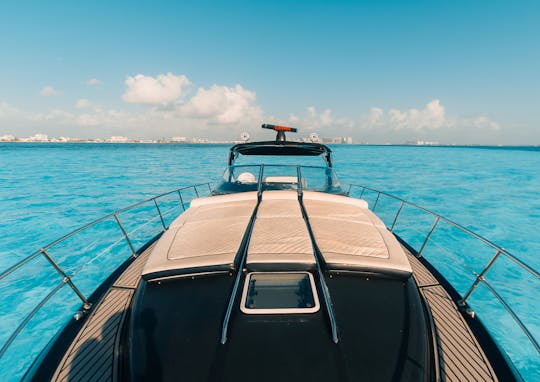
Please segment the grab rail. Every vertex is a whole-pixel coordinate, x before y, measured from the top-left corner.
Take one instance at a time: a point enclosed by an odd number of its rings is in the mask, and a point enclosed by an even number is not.
[[[363,197],[366,191],[370,191],[377,194],[376,201],[371,209],[374,210],[380,203],[381,194],[385,196],[400,202],[400,205],[392,220],[392,223],[388,229],[393,233],[399,217],[405,205],[412,207],[434,217],[434,221],[422,244],[416,255],[417,257],[421,257],[427,245],[440,222],[444,222],[458,229],[494,249],[495,253],[479,273],[471,269],[470,270],[476,277],[464,295],[456,291],[460,297],[458,304],[463,307],[467,306],[467,301],[478,285],[482,283],[495,297],[509,314],[534,347],[539,354],[540,348],[538,341],[516,313],[507,302],[484,277],[489,270],[498,259],[503,256],[516,264],[522,269],[530,274],[534,278],[540,281],[540,274],[533,268],[504,249],[478,234],[463,226],[453,221],[427,209],[397,196],[362,185],[350,184],[347,193],[350,197],[350,192],[353,187],[361,188],[360,198]]]
[[[125,229],[119,218],[119,214],[132,210],[147,203],[151,202],[155,205],[156,211],[164,231],[168,229],[166,225],[157,200],[177,192],[180,206],[185,210],[185,201],[182,195],[182,191],[192,189],[199,198],[199,191],[196,187],[202,187],[207,186],[209,194],[212,190],[209,182],[179,188],[127,206],[93,221],[65,235],[41,248],[29,256],[16,263],[0,273],[0,281],[41,255],[49,262],[62,278],[62,281],[39,302],[33,308],[24,318],[7,339],[0,349],[0,360],[24,328],[30,321],[40,310],[66,283],[73,291],[81,301],[83,313],[90,309],[91,303],[86,295],[85,296],[72,280],[73,274],[68,274],[53,258],[48,251],[52,248],[70,238],[100,223],[113,218],[120,230],[131,252],[133,257],[137,257],[139,253],[134,247],[128,233]]]

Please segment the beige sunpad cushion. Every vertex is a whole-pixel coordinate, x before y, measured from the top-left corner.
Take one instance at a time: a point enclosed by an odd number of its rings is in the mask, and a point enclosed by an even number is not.
[[[249,245],[246,266],[251,270],[288,270],[309,269],[315,266],[315,259],[312,245],[306,225],[302,215],[296,191],[264,191],[258,210]]]
[[[383,222],[373,213],[368,208],[365,202],[343,196],[330,195],[312,192],[304,192],[303,201],[315,239],[326,264],[329,269],[344,270],[361,270],[398,275],[408,277],[412,272],[410,265],[398,241],[386,228]]]
[[[159,274],[176,273],[188,273],[206,268],[210,269],[232,269],[234,261],[250,219],[257,202],[257,196],[255,192],[244,193],[204,198],[193,200],[189,209],[173,222],[157,243],[142,272],[143,277],[150,278]]]

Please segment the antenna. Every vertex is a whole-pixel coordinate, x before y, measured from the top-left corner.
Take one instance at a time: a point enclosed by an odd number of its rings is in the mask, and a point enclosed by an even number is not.
[[[265,129],[269,129],[273,130],[277,132],[276,138],[276,142],[285,142],[286,140],[285,132],[292,132],[296,133],[297,129],[295,128],[284,126],[268,124],[262,124],[262,126],[261,127]]]
[[[240,139],[245,142],[247,142],[249,140],[250,136],[248,132],[242,132],[240,136]]]

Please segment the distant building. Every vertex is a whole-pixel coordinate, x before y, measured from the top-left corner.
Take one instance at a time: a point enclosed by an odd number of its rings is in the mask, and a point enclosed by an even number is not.
[[[7,134],[7,135],[0,136],[0,141],[4,142],[8,142],[16,140],[14,139],[16,138],[12,135]]]
[[[52,138],[51,137],[50,142],[54,142],[57,143],[55,142],[62,143],[69,142],[70,140],[69,138],[63,137],[60,137],[56,138]]]
[[[185,137],[172,137],[170,140],[170,142],[177,143],[183,143],[187,142],[187,138]]]
[[[328,137],[324,137],[323,139],[322,137],[322,143],[329,144],[339,144],[343,143],[343,138],[341,137],[334,137],[332,138]]]
[[[128,142],[129,139],[127,137],[121,136],[111,136],[108,141],[108,142],[115,143],[124,143]]]
[[[417,140],[415,141],[407,141],[406,144],[409,145],[415,145],[419,146],[430,145],[439,145],[439,142],[437,141],[431,141]]]
[[[44,134],[36,134],[32,136],[27,138],[27,141],[32,142],[48,142],[48,135]]]

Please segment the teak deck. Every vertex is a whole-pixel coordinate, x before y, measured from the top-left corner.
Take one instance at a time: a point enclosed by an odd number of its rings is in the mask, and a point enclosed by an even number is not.
[[[127,315],[127,311],[140,277],[142,269],[153,247],[153,245],[140,255],[117,280],[93,310],[65,354],[52,378],[53,381],[116,381],[121,379],[118,368],[119,358],[119,343],[122,327]],[[488,360],[457,307],[449,295],[436,279],[422,263],[405,249],[414,272],[413,276],[431,311],[436,331],[441,381],[498,381]]]

